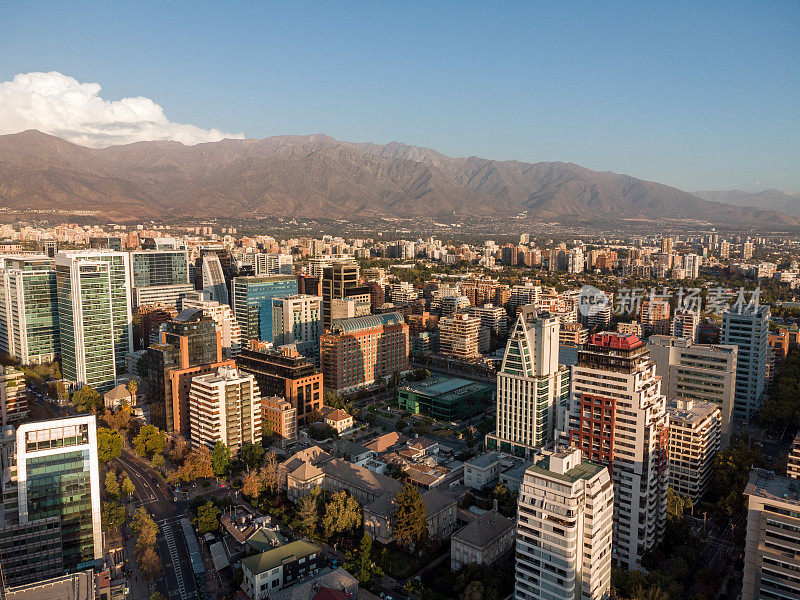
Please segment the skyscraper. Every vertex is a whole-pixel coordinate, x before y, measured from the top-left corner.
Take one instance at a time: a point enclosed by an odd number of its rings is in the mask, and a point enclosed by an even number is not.
[[[736,419],[748,420],[753,416],[760,405],[766,382],[768,334],[770,310],[767,306],[747,307],[742,310],[728,310],[723,313],[721,344],[738,346],[737,369],[733,414]]]
[[[540,459],[525,471],[521,486],[518,506],[516,579],[514,596],[516,600],[600,600],[609,597],[611,582],[613,491],[608,469],[600,464],[583,460],[579,449],[560,446],[552,453]]]
[[[188,254],[187,250],[162,249],[153,250],[134,251],[130,253],[131,283],[133,290],[133,301],[135,307],[147,305],[160,304],[177,307],[179,299],[195,288],[189,281]]]
[[[283,298],[273,299],[272,304],[273,317],[272,321],[274,345],[296,344],[298,352],[312,360],[317,368],[319,364],[319,341],[322,328],[322,298],[317,296],[297,294]]]
[[[439,319],[440,346],[440,354],[463,360],[471,360],[480,357],[479,339],[482,319],[478,316],[471,316],[465,313],[461,313]]]
[[[225,304],[229,304],[229,297],[227,285],[222,265],[219,256],[214,253],[207,253],[202,258],[202,266],[201,270],[202,284],[202,290],[207,293],[210,299]]]
[[[340,261],[322,268],[322,309],[323,327],[326,332],[332,326],[332,300],[353,296],[353,291],[358,288],[359,276],[359,265],[353,261]],[[366,294],[370,293],[367,286]],[[369,302],[369,296],[365,299]]]
[[[132,320],[129,278],[129,256],[127,252],[91,251],[70,251],[57,254],[55,260],[63,378],[80,386],[89,384],[103,391],[115,386],[117,376],[125,371],[126,355],[133,350]]]
[[[21,257],[9,256],[0,258],[0,350],[14,357],[24,365],[52,361],[60,354],[56,276],[52,258],[31,256]]]
[[[642,556],[663,538],[666,524],[669,431],[665,397],[661,393],[661,382],[647,348],[638,337],[605,332],[591,336],[586,348],[578,351],[578,364],[572,367],[570,396],[564,416],[559,420],[565,427],[562,437],[582,450],[584,459],[595,461],[610,468],[615,489],[613,549],[613,559],[620,565],[631,569],[640,566]]]
[[[16,468],[7,467],[3,485],[4,507],[0,532],[0,554],[3,558],[3,573],[6,583],[26,583],[76,570],[99,566],[103,555],[99,471],[95,415],[87,415],[20,425],[9,438]]]
[[[229,448],[233,454],[237,453],[244,443],[261,444],[261,409],[260,392],[253,375],[238,371],[235,366],[220,366],[216,372],[192,377],[189,398],[190,435],[193,444],[202,444],[212,447],[219,441]]]
[[[212,318],[221,336],[223,352],[226,358],[235,357],[240,352],[242,345],[242,338],[241,327],[230,306],[216,301],[200,299],[206,292],[191,292],[187,297],[182,299],[181,303],[182,309],[195,308],[200,309],[204,315]]]
[[[672,324],[672,336],[679,338],[684,338],[694,343],[697,339],[697,328],[700,321],[700,317],[698,313],[694,311],[685,309],[678,309],[675,312]]]
[[[297,294],[297,279],[291,275],[275,275],[273,276],[249,276],[235,277],[232,284],[233,294],[233,307],[235,316],[241,329],[243,344],[252,339],[273,342],[273,300],[292,296]]]
[[[495,433],[487,436],[486,445],[519,454],[527,454],[553,441],[557,406],[566,398],[569,392],[569,374],[567,368],[558,364],[560,320],[546,313],[538,314],[532,304],[523,307],[507,343],[502,364],[497,376],[497,408]]]

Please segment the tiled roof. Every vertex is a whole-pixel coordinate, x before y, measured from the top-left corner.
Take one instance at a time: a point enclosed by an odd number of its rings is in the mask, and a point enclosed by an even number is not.
[[[496,539],[514,529],[514,522],[493,510],[485,513],[472,521],[459,531],[453,534],[453,540],[461,541],[479,548],[485,547]]]
[[[373,494],[378,494],[386,492],[397,492],[403,487],[398,481],[388,476],[376,473],[347,461],[335,458],[321,467],[326,475],[343,481],[356,488],[361,489]]]
[[[303,539],[288,544],[259,554],[243,558],[241,562],[244,567],[254,574],[258,574],[263,573],[281,565],[285,559],[293,557],[299,558],[309,556],[320,552],[320,547],[307,540]]]

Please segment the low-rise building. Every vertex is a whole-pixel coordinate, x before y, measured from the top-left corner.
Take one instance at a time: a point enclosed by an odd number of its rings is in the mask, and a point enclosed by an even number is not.
[[[272,592],[287,587],[301,579],[317,572],[322,565],[322,557],[320,547],[305,539],[296,541],[262,553],[244,558],[241,562],[243,574],[242,588],[251,600],[264,600],[271,597]]]
[[[277,438],[279,444],[283,446],[297,439],[297,411],[290,402],[279,396],[271,396],[273,397],[261,398],[261,412],[262,435],[272,432]]]
[[[339,434],[353,427],[354,423],[354,417],[341,409],[333,409],[323,406],[322,413],[326,424],[334,429]]]
[[[675,492],[683,496],[696,500],[705,493],[713,475],[714,467],[714,458],[719,450],[721,430],[721,412],[719,406],[712,402],[693,400],[675,400],[668,405],[670,421],[669,434],[669,482]]]
[[[457,421],[471,418],[479,414],[494,403],[495,391],[493,385],[440,375],[433,375],[420,382],[408,383],[398,389],[398,405],[400,409],[415,414],[422,414],[447,422]]]
[[[499,452],[488,452],[472,458],[464,463],[464,485],[473,489],[479,489],[489,485],[498,480],[500,473],[506,464],[505,455]]]
[[[480,565],[490,566],[513,550],[515,535],[515,526],[514,521],[505,517],[498,512],[496,507],[492,510],[487,512],[473,520],[463,528],[452,535],[451,542],[451,570],[456,571],[466,564],[474,563]]]
[[[425,507],[429,538],[435,540],[446,540],[451,536],[455,527],[457,506],[456,500],[448,494],[432,488],[421,495]],[[394,540],[393,525],[394,514],[396,509],[396,494],[384,494],[363,508],[364,530],[374,539],[383,544],[388,544]]]

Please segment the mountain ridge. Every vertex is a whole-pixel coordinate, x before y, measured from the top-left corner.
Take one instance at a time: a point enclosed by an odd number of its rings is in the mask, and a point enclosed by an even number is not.
[[[718,222],[799,225],[800,219],[774,210],[737,206],[706,200],[672,187],[616,173],[592,171],[574,163],[498,161],[472,156],[453,158],[429,148],[393,142],[384,145],[341,141],[323,134],[277,136],[261,139],[228,139],[189,146],[173,141],[140,142],[98,149],[83,147],[33,129],[18,134],[0,135],[0,206],[13,209],[91,210],[110,218],[157,218],[237,215],[251,217],[276,215],[304,217],[409,217],[446,215],[511,217],[524,214],[539,219],[566,217],[703,219]]]

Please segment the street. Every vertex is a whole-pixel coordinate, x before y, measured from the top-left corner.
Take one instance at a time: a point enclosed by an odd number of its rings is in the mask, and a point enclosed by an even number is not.
[[[126,450],[118,461],[130,478],[135,487],[137,499],[134,503],[134,507],[144,506],[157,523],[159,531],[157,538],[158,551],[162,561],[164,577],[158,582],[161,593],[169,600],[187,600],[198,597],[197,590],[189,558],[189,552],[180,525],[180,518],[186,515],[183,503],[175,503],[169,490],[165,491],[156,472],[141,463],[137,457]]]

